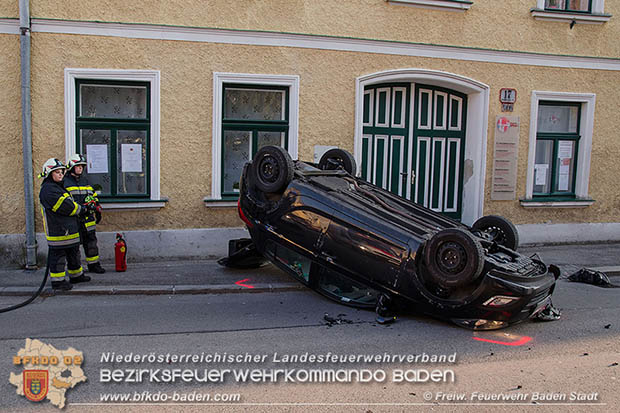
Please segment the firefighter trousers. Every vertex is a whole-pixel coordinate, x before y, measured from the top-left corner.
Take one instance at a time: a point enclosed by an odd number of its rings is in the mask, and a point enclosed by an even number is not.
[[[96,231],[92,230],[88,231],[83,223],[80,223],[80,239],[82,246],[83,246],[87,264],[91,265],[95,264],[99,262],[99,255],[97,243]]]
[[[73,245],[75,246],[60,248],[48,248],[48,259],[51,281],[62,281],[66,275],[65,266],[67,267],[67,272],[70,278],[75,278],[80,276],[83,274],[83,270],[80,257],[79,244]]]

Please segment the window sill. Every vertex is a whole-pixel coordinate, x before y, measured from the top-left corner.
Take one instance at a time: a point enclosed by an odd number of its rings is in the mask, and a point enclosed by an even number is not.
[[[552,11],[540,9],[531,9],[532,16],[537,20],[556,21],[560,22],[592,24],[602,24],[610,20],[613,15],[605,14],[577,13],[573,12],[557,11]]]
[[[205,207],[210,208],[218,208],[237,207],[238,198],[231,198],[217,199],[209,198],[205,197],[203,200]]]
[[[591,205],[595,202],[593,199],[585,198],[564,199],[552,198],[537,198],[533,199],[520,199],[520,205],[525,208],[583,208],[587,207]]]
[[[389,3],[392,3],[402,5],[408,5],[416,7],[426,8],[431,9],[436,9],[448,11],[465,11],[469,9],[473,3],[473,1],[449,0],[385,0]]]
[[[146,209],[150,210],[155,209],[160,209],[166,206],[168,200],[167,198],[163,198],[159,200],[143,200],[145,201],[129,200],[125,201],[121,200],[108,200],[110,201],[102,200],[100,201],[102,208],[109,211],[116,210],[137,210]]]

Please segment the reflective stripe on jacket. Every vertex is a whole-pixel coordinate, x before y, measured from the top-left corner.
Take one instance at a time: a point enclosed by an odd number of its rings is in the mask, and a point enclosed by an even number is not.
[[[96,198],[96,194],[84,173],[77,178],[70,173],[67,173],[64,178],[64,187],[78,204],[83,205],[86,199],[89,195]],[[84,225],[87,231],[92,231],[96,229],[95,217],[94,213],[91,212],[79,221]]]
[[[44,227],[49,247],[65,247],[74,245],[80,242],[77,217],[80,212],[82,207],[78,204],[64,188],[61,183],[54,182],[52,178],[48,176],[42,184],[39,198],[40,198]]]

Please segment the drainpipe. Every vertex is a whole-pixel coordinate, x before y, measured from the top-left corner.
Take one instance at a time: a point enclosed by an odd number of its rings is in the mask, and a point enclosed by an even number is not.
[[[24,181],[26,236],[26,269],[37,269],[37,248],[35,231],[33,186],[32,149],[31,114],[30,68],[30,47],[31,43],[30,28],[29,0],[19,0],[20,26],[20,47],[21,69],[21,97],[22,119],[22,137]]]

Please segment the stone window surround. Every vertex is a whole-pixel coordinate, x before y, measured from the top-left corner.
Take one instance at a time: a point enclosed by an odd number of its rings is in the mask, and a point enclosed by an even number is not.
[[[134,70],[79,68],[65,68],[64,72],[65,110],[65,159],[77,151],[75,142],[76,130],[76,79],[149,82],[151,91],[151,125],[150,148],[151,163],[150,180],[151,193],[149,200],[128,202],[110,202],[102,201],[103,208],[108,210],[115,209],[158,209],[165,206],[167,199],[161,197],[160,190],[160,72],[156,70]]]
[[[591,205],[594,201],[589,198],[588,192],[590,168],[596,95],[589,93],[556,92],[542,91],[532,91],[529,136],[528,156],[525,198],[519,203],[524,207],[583,207]],[[561,103],[577,102],[581,104],[580,134],[580,146],[576,165],[577,173],[575,184],[575,198],[564,201],[536,202],[533,196],[535,155],[537,135],[538,108],[540,101],[555,101]]]
[[[289,87],[289,117],[288,150],[293,159],[297,159],[298,155],[299,100],[300,77],[296,75],[276,75],[254,74],[228,73],[213,72],[213,119],[212,142],[212,167],[211,196],[204,199],[205,207],[227,207],[236,205],[236,201],[230,201],[222,200],[221,175],[222,161],[221,157],[222,149],[222,104],[224,84],[228,83],[252,85],[281,86]]]

